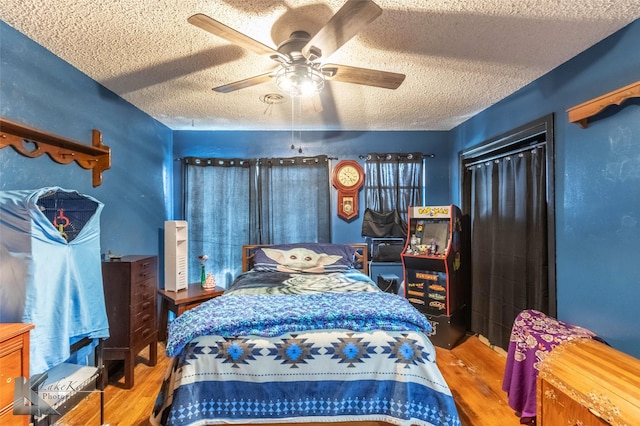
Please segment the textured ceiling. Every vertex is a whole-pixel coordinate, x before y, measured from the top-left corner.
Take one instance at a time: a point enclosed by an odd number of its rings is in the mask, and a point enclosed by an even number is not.
[[[273,81],[227,94],[214,92],[212,88],[272,70],[274,62],[230,43],[186,22],[189,16],[201,12],[275,49],[295,29],[315,34],[347,0],[115,0],[107,1],[71,0],[0,0],[0,19],[43,46],[156,119],[175,130],[305,130],[309,129],[350,130],[449,130],[640,17],[639,0],[375,0],[384,12],[329,58],[332,63],[407,74],[397,91],[333,81],[327,83],[322,94],[321,112],[285,97],[282,103],[266,104],[260,99],[278,92]]]

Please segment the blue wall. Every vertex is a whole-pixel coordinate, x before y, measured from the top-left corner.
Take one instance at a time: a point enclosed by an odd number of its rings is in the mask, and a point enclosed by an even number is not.
[[[598,333],[613,346],[640,358],[640,230],[640,107],[637,101],[628,102],[621,107],[609,107],[584,129],[568,121],[566,110],[586,101],[640,80],[640,19],[534,82],[459,126],[451,132],[451,162],[454,173],[454,200],[458,198],[459,178],[455,167],[458,152],[550,113],[554,113],[556,150],[555,171],[558,318],[581,325]]]
[[[225,132],[175,131],[174,136],[174,153],[177,158],[189,156],[234,158],[291,157],[300,155],[297,150],[300,146],[305,156],[324,155],[342,160],[353,159],[365,163],[359,156],[374,152],[421,152],[427,154],[434,154],[435,158],[426,159],[426,204],[433,205],[450,204],[451,183],[450,179],[449,150],[446,132],[411,132],[407,131],[387,132],[358,132],[354,131],[338,132],[295,132],[292,142],[292,133],[285,131],[278,132],[268,131]],[[364,240],[360,234],[362,223],[362,213],[348,223],[334,215],[332,217],[332,241],[338,243],[360,242]],[[332,191],[332,206],[336,204],[337,191]],[[364,206],[363,191],[360,191],[359,205]],[[177,166],[175,175],[180,176]],[[297,148],[290,149],[292,144]]]
[[[92,172],[81,168],[76,164],[60,165],[45,155],[35,159],[24,157],[10,148],[0,149],[0,190],[33,189],[48,186],[57,186],[93,196],[105,204],[101,218],[101,250],[122,254],[158,254],[159,229],[163,228],[172,194],[168,189],[172,178],[171,169],[167,167],[172,148],[172,131],[142,112],[12,28],[0,20],[0,117],[91,146],[92,128],[102,132],[103,144],[111,148],[113,166],[103,173],[103,184],[92,188]]]

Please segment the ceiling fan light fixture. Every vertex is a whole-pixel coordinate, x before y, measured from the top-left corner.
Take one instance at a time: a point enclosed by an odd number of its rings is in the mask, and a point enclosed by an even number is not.
[[[324,86],[325,78],[321,71],[310,65],[306,64],[291,64],[280,68],[276,74],[275,78],[277,87],[283,92],[292,97],[311,97],[321,92]]]

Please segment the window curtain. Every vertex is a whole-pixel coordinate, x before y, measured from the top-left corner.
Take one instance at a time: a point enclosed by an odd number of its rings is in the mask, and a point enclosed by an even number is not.
[[[330,206],[329,165],[327,156],[306,157],[263,159],[258,160],[257,193],[256,208],[252,210],[254,217],[252,222],[257,224],[257,243],[266,244],[278,244],[298,242],[331,242],[330,223]]]
[[[252,228],[250,224],[250,207],[254,197],[251,187],[252,166],[248,160],[220,159],[203,159],[190,157],[184,159],[185,169],[185,219],[188,223],[189,231],[189,282],[200,282],[201,267],[197,256],[206,255],[210,258],[205,263],[206,272],[214,274],[216,285],[227,288],[235,277],[241,272],[241,247],[252,239]]]
[[[365,169],[365,206],[377,212],[386,213],[397,210],[405,222],[408,218],[408,207],[422,205],[422,191],[423,155],[419,153],[400,154],[396,153],[371,153],[366,156]]]
[[[525,309],[534,309],[548,313],[549,307],[546,180],[546,147],[542,146],[470,166],[465,171],[465,179],[470,179],[471,184],[472,236],[472,299],[471,328],[489,339],[495,345],[507,349],[513,322],[519,312]]]

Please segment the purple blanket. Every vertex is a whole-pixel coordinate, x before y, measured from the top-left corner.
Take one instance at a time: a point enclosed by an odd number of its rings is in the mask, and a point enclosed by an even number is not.
[[[502,387],[508,394],[509,406],[524,419],[536,417],[536,380],[539,369],[539,365],[546,357],[550,351],[562,342],[578,338],[594,338],[595,334],[589,330],[557,320],[535,310],[525,310],[520,313],[514,322],[511,335]]]

